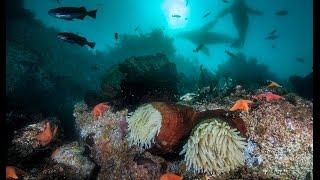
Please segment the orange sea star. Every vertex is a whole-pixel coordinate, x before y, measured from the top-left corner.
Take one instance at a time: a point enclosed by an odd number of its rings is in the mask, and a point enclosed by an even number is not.
[[[37,141],[43,146],[45,146],[49,144],[51,142],[55,135],[57,131],[58,127],[55,127],[53,131],[52,132],[50,122],[47,122],[45,125],[44,130],[36,136]]]
[[[274,94],[270,92],[265,92],[267,93],[263,93],[253,97],[255,99],[260,100],[264,100],[264,98],[267,102],[277,100],[283,99],[284,100],[285,98],[281,96]]]
[[[233,111],[240,110],[248,113],[250,108],[249,107],[249,103],[251,103],[253,102],[249,100],[245,100],[241,99],[237,101],[236,102],[230,110],[231,111]]]
[[[12,166],[6,166],[6,179],[18,179],[18,176],[16,174],[15,168]]]
[[[104,103],[100,103],[95,106],[92,111],[93,115],[93,118],[96,119],[100,116],[102,116],[102,115],[109,107],[109,106],[105,101]]]
[[[163,174],[160,178],[160,180],[182,180],[182,177],[172,173],[167,173]]]

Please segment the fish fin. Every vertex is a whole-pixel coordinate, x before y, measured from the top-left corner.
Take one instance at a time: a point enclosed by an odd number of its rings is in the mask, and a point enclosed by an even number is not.
[[[88,42],[88,44],[87,45],[92,48],[96,47],[95,46],[95,43],[93,42]]]
[[[95,10],[87,12],[87,15],[95,19],[96,18],[96,14],[97,10]]]

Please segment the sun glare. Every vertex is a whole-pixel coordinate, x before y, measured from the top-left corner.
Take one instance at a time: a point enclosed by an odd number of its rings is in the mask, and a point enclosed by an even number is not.
[[[162,6],[163,9],[167,19],[168,23],[171,28],[181,28],[185,26],[187,22],[188,14],[188,9],[186,5],[186,1],[184,0],[165,0]]]

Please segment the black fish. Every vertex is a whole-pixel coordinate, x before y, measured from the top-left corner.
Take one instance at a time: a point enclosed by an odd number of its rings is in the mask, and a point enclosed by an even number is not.
[[[203,16],[202,18],[204,18],[208,17],[211,13],[212,12],[208,12],[204,15]]]
[[[117,32],[114,34],[114,35],[116,42],[118,40],[119,36]]]
[[[171,16],[175,18],[180,18],[182,16],[180,15],[175,14]]]
[[[267,40],[273,40],[278,39],[279,36],[277,35],[271,35],[264,38]]]
[[[78,7],[80,8],[72,7],[62,7],[58,8],[49,10],[48,14],[54,17],[61,19],[68,20],[79,19],[83,20],[86,16],[89,16],[95,19],[96,18],[96,14],[97,10],[89,11],[87,11],[85,7]]]
[[[70,43],[77,44],[81,46],[87,45],[92,48],[96,47],[94,42],[88,42],[86,38],[80,36],[73,33],[63,32],[57,34],[57,38],[61,39],[62,40]]]
[[[275,14],[275,15],[280,16],[285,16],[289,13],[288,12],[287,10],[279,10],[281,11],[277,11]]]

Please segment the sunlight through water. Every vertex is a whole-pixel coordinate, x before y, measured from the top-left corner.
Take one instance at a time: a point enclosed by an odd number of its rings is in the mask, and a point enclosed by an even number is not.
[[[167,19],[168,23],[169,26],[174,29],[178,28],[182,28],[187,24],[188,8],[186,5],[186,1],[184,0],[165,0],[162,6],[163,9]]]

